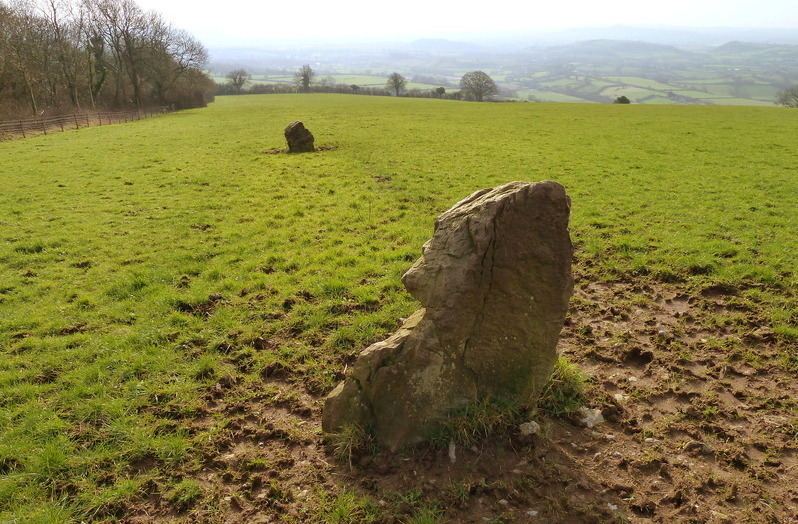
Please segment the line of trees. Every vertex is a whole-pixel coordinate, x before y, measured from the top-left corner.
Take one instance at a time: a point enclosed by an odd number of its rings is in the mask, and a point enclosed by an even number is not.
[[[206,48],[190,34],[170,25],[157,12],[145,12],[132,0],[0,0],[0,114],[8,117],[26,113],[41,114],[102,107],[141,107],[151,105],[172,105],[176,108],[203,106],[212,99],[215,84],[203,71],[208,58]]]
[[[358,94],[377,96],[399,96],[482,101],[497,94],[498,89],[491,77],[482,71],[475,71],[467,73],[461,78],[460,91],[447,93],[443,86],[432,89],[407,89],[407,78],[396,72],[390,74],[384,88],[342,84],[335,84],[331,77],[320,82],[314,82],[316,72],[307,64],[300,67],[294,74],[294,84],[283,83],[277,84],[254,84],[247,90],[243,89],[251,80],[251,76],[246,70],[240,69],[230,71],[227,75],[228,82],[224,84],[217,84],[217,93],[222,95],[237,94],[280,94],[302,92]]]
[[[374,96],[394,96],[394,91],[383,87],[360,86],[353,84],[337,84],[323,83],[311,84],[307,91],[293,83],[278,83],[270,84],[252,83],[248,88],[236,89],[232,82],[217,85],[216,93],[220,95],[251,94],[269,94],[318,93],[354,94]],[[402,91],[401,96],[408,97],[422,98],[461,99],[460,92],[447,93],[445,88],[440,87],[435,89],[411,89]]]

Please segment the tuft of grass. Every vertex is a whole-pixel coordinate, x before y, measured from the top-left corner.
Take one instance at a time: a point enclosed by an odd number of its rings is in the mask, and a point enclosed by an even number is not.
[[[536,401],[535,408],[504,399],[487,398],[453,411],[434,432],[430,440],[437,447],[442,447],[453,441],[462,446],[469,447],[488,437],[504,432],[522,421],[530,419],[530,412],[537,411],[549,416],[557,417],[571,414],[585,404],[586,392],[590,378],[577,366],[567,361],[565,357],[559,356],[550,377]]]
[[[408,524],[438,524],[444,522],[444,513],[442,509],[435,505],[425,505],[415,511],[413,515],[407,521]]]
[[[370,433],[359,425],[351,424],[345,424],[336,432],[327,437],[333,448],[333,454],[337,460],[348,463],[351,468],[353,459],[365,453],[375,453],[378,448]]]
[[[462,446],[468,447],[472,446],[485,438],[505,430],[518,422],[526,411],[518,403],[496,398],[486,398],[451,412],[433,433],[430,440],[437,447],[442,447],[453,441]]]
[[[547,383],[542,390],[537,401],[537,409],[547,415],[557,417],[571,414],[585,404],[587,387],[589,382],[589,377],[577,366],[560,355],[555,363],[554,369]]]
[[[184,479],[176,484],[168,494],[168,499],[178,510],[183,511],[187,510],[194,506],[201,498],[203,494],[202,487],[196,480],[190,479]]]
[[[330,499],[326,493],[323,495],[318,516],[318,521],[327,524],[352,524],[366,522],[374,522],[379,514],[379,509],[370,498],[361,496],[350,490],[344,490],[337,494],[334,499]]]

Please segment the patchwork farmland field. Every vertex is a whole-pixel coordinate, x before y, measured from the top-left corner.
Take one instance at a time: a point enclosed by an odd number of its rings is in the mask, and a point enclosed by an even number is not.
[[[679,521],[790,522],[798,500],[798,306],[795,256],[798,251],[798,119],[785,108],[639,105],[497,104],[337,95],[221,96],[212,106],[148,120],[0,143],[0,450],[0,522],[436,522]],[[446,450],[427,445],[396,456],[365,448],[342,454],[322,438],[319,425],[321,402],[362,348],[392,332],[418,305],[404,291],[399,278],[419,255],[436,216],[473,191],[513,180],[562,182],[571,196],[577,287],[561,344],[561,353],[587,375],[577,399],[604,412],[607,422],[592,429],[580,427],[572,407],[550,402],[489,428],[488,437],[456,442],[457,460],[452,464]],[[298,118],[315,134],[319,152],[301,155],[282,154],[284,126]],[[531,440],[520,437],[517,424],[534,417],[544,430]]]

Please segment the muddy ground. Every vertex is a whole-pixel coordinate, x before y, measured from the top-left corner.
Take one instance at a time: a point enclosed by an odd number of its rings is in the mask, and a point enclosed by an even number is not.
[[[798,381],[783,355],[793,349],[769,329],[752,301],[741,299],[741,289],[714,287],[688,290],[685,284],[589,283],[583,279],[577,286],[559,350],[591,376],[588,407],[600,409],[605,421],[589,429],[575,416],[557,419],[540,418],[541,432],[525,438],[515,426],[470,448],[436,449],[424,447],[402,454],[356,454],[349,460],[337,460],[320,436],[321,395],[309,393],[302,380],[279,369],[267,370],[256,383],[225,376],[204,395],[204,411],[190,424],[205,440],[201,458],[175,474],[201,480],[203,497],[180,507],[154,482],[147,497],[126,512],[125,522],[172,521],[244,523],[279,522],[589,522],[798,523]],[[222,429],[212,429],[219,420],[225,421]]]

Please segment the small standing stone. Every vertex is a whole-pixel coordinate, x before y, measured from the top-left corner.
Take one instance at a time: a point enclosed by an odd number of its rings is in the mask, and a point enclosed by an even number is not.
[[[314,137],[311,132],[307,129],[301,121],[294,121],[285,128],[285,137],[288,145],[289,153],[313,152],[315,150],[314,145]]]

